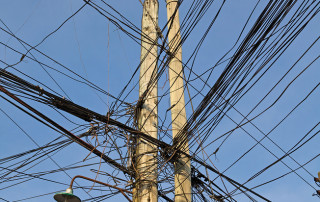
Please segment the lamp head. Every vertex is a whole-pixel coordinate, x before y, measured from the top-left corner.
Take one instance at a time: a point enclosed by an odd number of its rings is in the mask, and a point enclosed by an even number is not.
[[[73,194],[73,190],[70,188],[68,188],[65,192],[61,192],[54,195],[54,199],[59,202],[81,202],[80,198]]]

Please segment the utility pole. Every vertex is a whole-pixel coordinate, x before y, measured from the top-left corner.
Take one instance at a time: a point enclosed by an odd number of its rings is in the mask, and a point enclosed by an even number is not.
[[[167,5],[167,9],[168,27],[169,32],[168,36],[169,40],[169,49],[170,53],[173,53],[169,66],[170,99],[171,105],[172,129],[173,139],[178,134],[186,123],[186,115],[184,95],[183,75],[182,62],[182,54],[181,41],[180,28],[179,17],[178,4],[178,0],[166,0]],[[175,165],[175,202],[191,202],[191,170],[190,159],[184,155],[180,155],[180,157],[176,160]],[[189,154],[189,146],[187,141],[182,147],[181,150],[188,154]]]
[[[140,131],[157,139],[158,120],[157,99],[158,94],[157,89],[156,77],[157,71],[157,38],[158,16],[158,0],[145,0],[143,4],[142,30],[141,43],[141,61],[139,87],[139,100],[137,117],[138,127]],[[140,138],[137,138],[135,160],[136,168],[136,180],[135,187],[133,191],[133,202],[158,202],[157,175],[157,147],[147,142]]]

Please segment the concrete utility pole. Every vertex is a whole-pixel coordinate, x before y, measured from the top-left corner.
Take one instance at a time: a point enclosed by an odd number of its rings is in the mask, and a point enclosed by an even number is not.
[[[179,133],[187,121],[186,116],[184,93],[183,81],[182,60],[181,37],[180,32],[179,13],[177,9],[178,4],[178,0],[166,0],[167,4],[167,15],[169,23],[168,22],[169,35],[168,33],[169,43],[169,48],[171,53],[175,53],[172,58],[169,64],[169,73],[170,93],[171,109],[172,125],[172,129],[173,139]],[[185,155],[181,155],[175,162],[175,202],[191,202],[191,169],[190,160]],[[183,145],[182,150],[189,154],[189,148],[188,141]],[[174,15],[173,21],[170,18]]]
[[[158,0],[145,0],[143,4],[142,30],[141,45],[141,64],[140,71],[139,94],[139,102],[141,102],[140,111],[137,115],[137,118],[139,130],[157,139],[158,116],[157,103],[157,84],[153,82],[150,86],[150,79],[154,80],[157,73],[157,38],[158,16]],[[133,195],[133,201],[138,202],[158,202],[157,177],[157,147],[138,138],[137,143],[135,158],[137,175],[135,187]]]

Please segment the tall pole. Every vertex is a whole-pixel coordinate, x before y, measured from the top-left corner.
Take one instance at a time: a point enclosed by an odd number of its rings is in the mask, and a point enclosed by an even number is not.
[[[139,87],[139,111],[137,115],[137,119],[139,130],[157,139],[158,116],[157,107],[157,84],[155,80],[157,72],[157,37],[158,15],[158,0],[145,0],[143,4],[142,30],[141,45],[141,61]],[[133,196],[133,200],[136,202],[158,202],[157,177],[157,147],[138,138],[137,142],[135,158],[136,168],[136,181]]]
[[[172,58],[169,64],[169,72],[170,94],[171,109],[172,125],[172,129],[173,139],[179,133],[187,121],[186,116],[184,93],[182,61],[182,54],[180,28],[179,17],[178,4],[178,0],[166,0],[167,6],[167,12],[169,35],[168,33],[169,43],[169,48],[170,53],[173,53]],[[181,155],[175,162],[175,201],[180,202],[191,201],[191,168],[190,161],[185,155]],[[187,141],[182,147],[182,150],[189,154],[189,146]]]

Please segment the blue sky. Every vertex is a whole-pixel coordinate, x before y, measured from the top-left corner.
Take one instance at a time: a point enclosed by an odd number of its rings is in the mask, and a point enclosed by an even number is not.
[[[140,58],[140,46],[95,10],[87,5],[36,48],[52,58],[111,94],[117,96],[125,86],[138,66]],[[14,0],[1,3],[0,18],[18,38],[34,46],[50,33],[55,30],[70,16],[83,5],[83,1],[70,0],[66,1],[53,1],[39,0],[21,1]],[[319,35],[319,18],[315,17],[266,74],[237,104],[227,115],[233,119],[224,118],[210,135],[205,144],[235,127],[235,122],[240,123],[243,117],[239,114],[247,114],[279,80]],[[234,44],[257,1],[247,0],[227,1],[198,54],[193,67],[194,72],[207,78],[206,70],[214,65]],[[52,88],[62,96],[70,98],[73,102],[102,114],[107,113],[113,99],[48,68],[44,67],[59,85],[52,80],[40,65],[26,57],[15,68]],[[316,61],[292,83],[277,103],[265,113],[252,122],[266,134],[297,105],[319,82],[319,62]],[[317,89],[279,126],[268,136],[285,151],[297,143],[319,120],[319,90]],[[292,172],[285,177],[254,190],[273,201],[317,201],[318,197],[313,197],[314,189]],[[220,149],[218,155],[210,157],[214,164],[220,171],[224,170],[256,142],[243,131],[245,130],[258,139],[264,137],[253,125],[247,124],[241,129],[236,130]],[[43,194],[51,193],[28,201],[52,201],[53,193],[66,189],[67,185],[58,184],[36,179],[4,189],[15,182],[0,183],[0,198],[10,201],[19,200]],[[0,111],[1,159],[36,147],[35,143],[2,112]],[[5,101],[1,99],[0,108],[17,123],[38,145],[43,145],[56,138],[59,134],[38,122]],[[239,182],[244,182],[254,174],[277,159],[259,144],[235,166],[224,174]],[[299,73],[313,60],[318,56],[319,45],[317,42],[270,95],[248,118],[252,118],[272,103]],[[187,61],[223,1],[214,1],[203,18],[197,25],[183,45],[183,62]],[[139,28],[141,24],[142,6],[138,0],[134,1],[106,1]],[[61,167],[82,161],[89,153],[79,146],[74,144],[53,155],[52,157]],[[315,136],[312,140],[291,156],[301,165],[319,153],[319,137]],[[245,186],[253,187],[283,174],[291,170],[279,163]],[[52,109],[36,102],[26,101],[30,104],[69,130],[77,126],[68,121]],[[22,54],[18,54],[1,44],[0,49],[0,59],[8,64],[16,64],[20,59]],[[0,41],[23,53],[27,52],[17,39],[0,30]],[[32,53],[38,60],[67,74],[76,77],[61,66],[32,49],[28,55]],[[138,100],[137,73],[129,84],[127,102],[134,103]],[[23,172],[30,173],[56,169],[58,168],[49,158],[36,166]],[[71,177],[79,174],[94,178],[96,175],[89,169],[99,169],[99,164],[67,171]],[[244,38],[266,4],[263,0],[258,5],[249,22],[240,41]],[[170,107],[169,96],[164,96],[159,107],[160,119],[171,118],[165,111]],[[159,1],[159,27],[164,29],[166,21],[166,9],[164,1]],[[70,179],[65,173],[60,172],[43,176],[69,185]],[[306,170],[315,176],[319,170],[320,160],[317,158],[305,166]],[[270,141],[265,139],[262,144],[280,158],[284,153]],[[227,64],[223,63],[216,68],[207,83],[212,86]],[[159,80],[159,94],[168,91],[167,72]],[[305,170],[300,169],[296,172],[315,188],[319,188],[314,184],[313,179]],[[183,20],[192,1],[184,1],[180,9],[180,19]],[[206,148],[206,153],[211,154],[221,142],[217,141]],[[288,158],[283,161],[293,169],[298,167],[296,163]],[[64,114],[76,124],[87,124],[80,119]],[[76,190],[77,195],[83,199],[90,198],[83,190]],[[36,83],[9,67],[7,70],[31,82]],[[195,107],[200,104],[202,97],[198,96],[192,101]],[[125,201],[124,197],[118,195],[108,201]],[[192,84],[199,89],[204,85],[197,79]],[[102,165],[101,170],[107,172],[113,171],[108,165]],[[94,190],[89,193],[94,197],[104,193]],[[191,116],[192,112],[190,104],[187,104],[187,117]],[[79,185],[88,186],[93,185],[80,179]],[[84,163],[96,163],[100,161],[96,157]],[[247,201],[246,196],[240,195],[236,199],[240,201]],[[108,11],[112,10],[97,0],[95,1]],[[106,181],[110,179],[104,176],[97,176],[99,180]],[[204,87],[203,94],[207,93],[210,88]],[[191,88],[189,92],[193,95],[197,92]],[[0,22],[0,27],[7,30],[4,24]],[[216,178],[214,174],[210,172],[210,178]],[[0,164],[4,168],[10,164]],[[197,77],[192,73],[190,79]],[[1,63],[1,69],[7,66]],[[170,139],[163,139],[170,144]],[[68,94],[63,93],[59,86]],[[186,76],[191,71],[186,70]],[[164,125],[169,125],[168,119]],[[113,174],[122,176],[119,172]],[[119,121],[126,122],[125,118]],[[316,128],[313,133],[320,129]],[[88,127],[81,130],[86,131]],[[133,34],[139,37],[138,33]],[[216,182],[222,186],[221,182]]]

